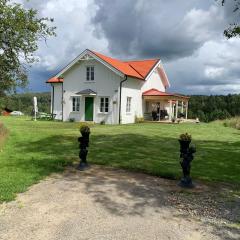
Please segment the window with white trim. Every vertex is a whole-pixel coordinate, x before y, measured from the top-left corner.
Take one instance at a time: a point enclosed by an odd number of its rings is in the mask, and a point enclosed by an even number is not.
[[[126,112],[129,113],[131,112],[131,103],[132,97],[127,97],[126,106]]]
[[[80,97],[72,97],[72,111],[75,112],[79,112],[80,110]]]
[[[86,81],[94,81],[94,66],[87,66],[86,69]]]
[[[101,97],[100,100],[100,112],[103,113],[108,113],[109,111],[109,97]]]

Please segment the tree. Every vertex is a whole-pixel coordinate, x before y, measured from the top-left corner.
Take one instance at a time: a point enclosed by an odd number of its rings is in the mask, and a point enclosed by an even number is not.
[[[232,23],[228,28],[224,30],[224,35],[229,39],[235,37],[240,37],[240,25],[236,23]],[[235,13],[239,11],[240,9],[240,0],[231,0],[235,2],[235,7],[234,5],[233,13]],[[227,1],[228,0],[221,0],[222,2],[222,6],[224,6]]]
[[[48,36],[55,36],[55,27],[47,25],[54,20],[50,18],[39,18],[37,15],[37,11],[33,9],[24,9],[21,4],[11,3],[10,0],[0,0],[0,96],[6,93],[16,89],[16,87],[23,87],[27,85],[27,65],[33,63],[38,60],[33,54],[38,48],[38,41],[43,39],[45,42]]]

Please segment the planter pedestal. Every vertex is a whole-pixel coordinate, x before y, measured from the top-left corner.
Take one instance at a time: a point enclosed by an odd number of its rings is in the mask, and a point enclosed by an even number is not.
[[[192,182],[192,181],[191,177],[182,177],[182,178],[178,184],[180,187],[189,188],[194,188],[195,186]]]
[[[85,133],[87,132],[82,133],[81,131],[82,137],[79,137],[78,140],[80,144],[79,146],[80,150],[79,154],[80,162],[78,167],[76,168],[81,171],[82,171],[86,169],[87,168],[89,168],[89,165],[87,161],[87,157],[89,144],[89,138],[90,132]]]
[[[194,186],[194,185],[190,176],[191,164],[191,163],[194,158],[193,154],[196,152],[196,148],[194,146],[190,146],[191,141],[185,141],[179,140],[180,146],[180,164],[182,168],[183,176],[179,183],[179,186],[187,188],[193,188]]]

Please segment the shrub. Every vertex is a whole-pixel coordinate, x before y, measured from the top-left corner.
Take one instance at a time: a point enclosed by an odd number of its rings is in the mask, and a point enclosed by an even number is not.
[[[75,118],[69,118],[69,122],[75,122]]]
[[[105,125],[105,121],[103,119],[100,123],[100,125]]]
[[[144,122],[144,118],[143,117],[139,117],[135,116],[135,123],[143,123]]]
[[[195,118],[197,118],[201,121],[204,122],[208,122],[208,119],[204,112],[202,110],[198,110]]]
[[[230,127],[235,128],[239,130],[240,130],[240,117],[233,117],[235,118],[231,118],[224,121],[223,124],[225,127]]]
[[[227,110],[221,110],[215,109],[211,114],[210,112],[209,119],[211,121],[218,120],[222,120],[230,118],[231,116],[228,112]]]

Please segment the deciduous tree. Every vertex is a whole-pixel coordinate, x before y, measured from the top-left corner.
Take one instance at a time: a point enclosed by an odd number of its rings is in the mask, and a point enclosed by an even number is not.
[[[27,85],[27,74],[26,67],[37,60],[33,53],[38,49],[38,41],[41,39],[46,40],[47,36],[55,36],[55,26],[48,26],[54,20],[50,18],[42,18],[38,17],[37,10],[31,9],[26,9],[20,4],[13,3],[9,0],[0,0],[0,95],[4,95],[8,91],[14,90],[18,86],[22,87]]]

